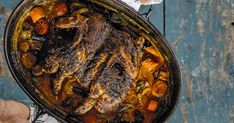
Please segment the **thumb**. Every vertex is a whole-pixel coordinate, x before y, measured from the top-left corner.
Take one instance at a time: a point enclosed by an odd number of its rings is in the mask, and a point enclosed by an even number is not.
[[[0,119],[1,121],[5,121],[15,117],[21,117],[23,119],[28,119],[29,115],[29,111],[28,107],[18,102],[14,101],[8,101],[0,100]]]

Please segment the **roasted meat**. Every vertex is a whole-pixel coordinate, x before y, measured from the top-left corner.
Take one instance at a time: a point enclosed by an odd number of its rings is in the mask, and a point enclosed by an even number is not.
[[[90,18],[86,18],[80,15],[77,15],[60,19],[55,25],[59,28],[77,28],[77,32],[74,38],[74,41],[64,46],[52,49],[49,51],[49,55],[45,59],[45,63],[44,68],[46,73],[51,74],[55,74],[55,78],[53,79],[54,91],[57,97],[59,96],[62,86],[63,81],[68,77],[72,76],[76,78],[80,85],[90,90],[88,96],[84,102],[79,106],[75,112],[81,115],[85,113],[94,107],[101,113],[105,113],[116,110],[120,103],[124,101],[128,95],[138,74],[139,68],[139,56],[141,48],[142,47],[134,45],[132,37],[127,33],[123,31],[118,30],[108,23],[102,15],[98,14],[93,14]]]

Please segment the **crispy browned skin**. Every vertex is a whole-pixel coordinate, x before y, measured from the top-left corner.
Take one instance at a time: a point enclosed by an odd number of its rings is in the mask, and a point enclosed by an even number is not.
[[[91,84],[89,97],[87,99],[75,112],[79,114],[83,114],[90,110],[93,106],[101,113],[106,113],[109,111],[115,111],[119,105],[125,100],[129,93],[132,88],[132,84],[133,80],[137,77],[138,71],[137,59],[132,54],[137,51],[135,47],[132,42],[131,37],[127,33],[116,30],[113,30],[110,39],[106,41],[105,46],[101,52],[109,53],[109,56],[103,58],[101,53],[97,56],[100,56],[100,60],[96,60],[97,62],[91,70],[91,74],[85,74],[83,81],[87,80],[88,78],[92,78],[92,82]],[[93,73],[92,71],[99,71],[98,73],[99,75],[95,77],[92,77]],[[101,66],[99,63],[106,64]]]
[[[54,85],[56,96],[60,92],[62,84],[65,78],[73,74],[77,71],[83,71],[86,66],[87,62],[88,62],[92,59],[95,54],[95,52],[104,42],[107,37],[109,31],[108,30],[104,28],[103,23],[97,23],[102,19],[100,15],[94,15],[89,21],[89,24],[91,20],[92,21],[95,22],[88,25],[86,19],[82,19],[83,21],[72,22],[76,20],[74,19],[67,18],[71,20],[72,21],[67,21],[63,19],[57,23],[58,27],[63,28],[68,28],[69,23],[71,23],[71,27],[72,27],[76,24],[73,23],[77,23],[77,27],[79,32],[76,35],[73,43],[63,46],[59,48],[50,50],[49,53],[48,57],[45,58],[46,63],[45,68],[46,72],[50,74],[56,73],[56,78],[52,81],[54,81]],[[86,83],[83,84],[87,87],[90,83],[84,84]],[[77,18],[85,18],[81,16]],[[98,21],[93,21],[95,20],[100,20]]]
[[[137,77],[139,69],[138,62],[138,57],[140,52],[139,47],[134,46],[132,37],[127,33],[116,29],[109,24],[101,14],[95,14],[87,19],[80,15],[74,18],[80,18],[79,20],[75,19],[69,18],[58,21],[57,26],[60,28],[69,28],[69,26],[78,28],[78,31],[75,37],[74,42],[65,46],[55,49],[49,50],[50,54],[45,59],[46,63],[45,68],[47,73],[52,74],[57,74],[53,81],[54,83],[54,88],[57,95],[60,93],[64,79],[70,76],[74,76],[79,79],[80,84],[89,89],[90,89],[90,93],[86,100],[78,108],[75,112],[80,115],[85,113],[94,107],[101,113],[105,113],[111,111],[115,111],[119,104],[125,100],[129,93],[133,85],[133,81]]]

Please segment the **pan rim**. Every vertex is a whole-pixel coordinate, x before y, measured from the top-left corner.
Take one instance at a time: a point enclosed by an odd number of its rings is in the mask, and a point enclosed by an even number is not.
[[[65,122],[67,122],[66,119],[61,118],[60,115],[62,114],[58,114],[54,113],[53,108],[42,102],[45,102],[39,99],[40,98],[35,98],[35,95],[34,95],[28,91],[28,90],[20,81],[18,75],[16,75],[15,69],[13,64],[14,64],[8,51],[9,50],[8,43],[8,34],[11,29],[10,28],[11,23],[14,22],[15,16],[25,4],[30,4],[30,2],[38,1],[36,0],[24,0],[26,1],[21,1],[13,11],[8,19],[5,29],[4,34],[3,42],[5,59],[6,61],[11,74],[16,81],[17,83],[22,89],[30,98],[33,102],[34,102],[40,107],[44,109],[51,115],[60,121]],[[176,95],[174,104],[173,104],[170,106],[171,108],[168,114],[165,116],[164,117],[165,113],[163,115],[162,123],[169,119],[174,112],[179,102],[179,100],[181,93],[181,82],[182,84],[181,77],[180,66],[176,56],[172,50],[170,46],[165,38],[151,22],[149,22],[144,18],[135,10],[127,5],[127,4],[123,2],[118,0],[114,0],[114,2],[120,5],[122,5],[124,9],[128,10],[135,15],[148,26],[152,29],[152,31],[157,33],[160,35],[157,35],[164,43],[171,54],[176,67],[177,67],[177,82],[178,86],[177,90],[178,90]],[[168,111],[169,110],[165,111],[168,112]]]

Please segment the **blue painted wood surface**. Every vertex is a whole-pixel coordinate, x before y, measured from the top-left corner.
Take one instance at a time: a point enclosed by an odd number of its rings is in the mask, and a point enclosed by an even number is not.
[[[230,24],[234,22],[234,0],[166,0],[166,37],[177,57],[180,63],[183,81],[180,101],[172,117],[166,122],[173,123],[234,123],[234,62],[234,24]],[[13,99],[24,103],[28,105],[31,101],[15,82],[9,71],[4,58],[2,41],[3,43],[3,35],[7,20],[12,11],[21,0],[0,0],[0,79],[0,98],[5,99]],[[155,5],[152,13],[149,20],[162,32],[163,30],[163,7],[161,3],[160,5]],[[145,11],[148,7],[142,7],[140,11]]]

